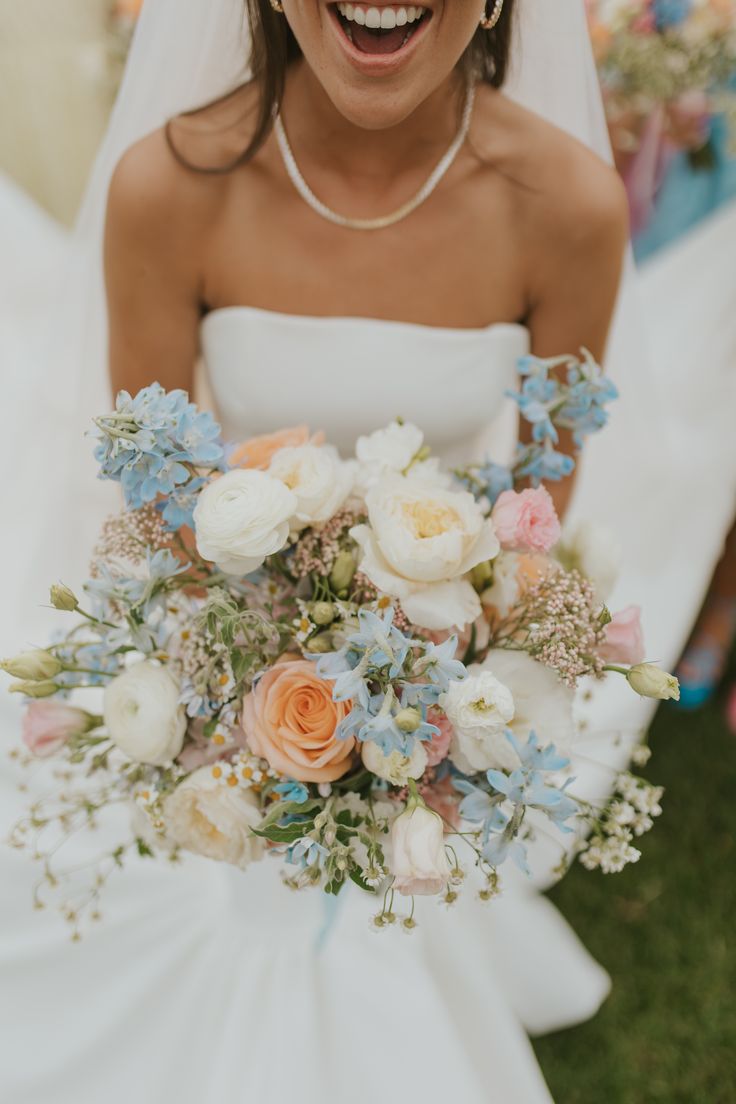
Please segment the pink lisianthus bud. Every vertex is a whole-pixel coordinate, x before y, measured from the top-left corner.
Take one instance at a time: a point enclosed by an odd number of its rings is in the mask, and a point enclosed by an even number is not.
[[[525,552],[547,552],[559,541],[561,529],[554,503],[548,491],[543,487],[521,491],[503,491],[493,507],[492,518],[496,534],[504,549]]]
[[[35,701],[30,704],[24,717],[22,729],[22,738],[27,748],[38,757],[44,758],[53,755],[63,747],[71,737],[85,733],[94,727],[95,719],[86,711],[59,702],[45,701]]]
[[[605,628],[605,640],[600,654],[606,662],[636,665],[644,661],[645,649],[641,621],[641,607],[632,605],[614,614],[611,621]]]

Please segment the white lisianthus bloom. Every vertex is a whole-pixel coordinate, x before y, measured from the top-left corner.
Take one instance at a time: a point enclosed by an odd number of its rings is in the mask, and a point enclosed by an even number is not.
[[[186,850],[245,869],[253,861],[260,859],[264,852],[263,840],[251,834],[251,829],[258,826],[263,817],[258,801],[251,790],[238,786],[231,787],[213,776],[212,767],[202,767],[191,775],[165,799],[163,808],[166,836]]]
[[[106,688],[104,694],[104,720],[110,738],[121,751],[132,760],[153,765],[164,765],[169,763],[181,752],[187,725],[185,709],[179,702],[180,688],[168,670],[148,660],[134,664],[112,681]]]
[[[385,755],[379,746],[374,742],[369,740],[364,742],[362,746],[362,757],[363,763],[367,769],[377,776],[388,781],[395,786],[405,786],[409,779],[417,779],[422,776],[427,766],[428,758],[426,749],[421,741],[415,741],[411,756],[406,756],[397,750],[392,751],[389,755]]]
[[[351,535],[362,550],[360,569],[381,592],[399,599],[409,620],[421,627],[434,630],[460,628],[476,619],[482,611],[476,591],[465,576],[477,564],[496,557],[500,547],[491,521],[487,519],[471,494],[430,485],[400,476],[387,476],[365,495],[370,524],[353,527]]]
[[[304,528],[308,525],[327,521],[342,507],[351,492],[353,483],[353,473],[350,465],[342,461],[334,447],[307,444],[280,449],[272,459],[268,473],[286,485],[296,495],[296,507],[291,520],[292,529]]]
[[[440,893],[447,884],[450,874],[450,867],[445,849],[443,823],[439,815],[428,808],[421,799],[411,798],[404,812],[393,821],[391,828],[391,849],[390,868],[394,878],[393,887],[403,895],[432,895]]]
[[[214,480],[201,491],[194,512],[197,548],[202,558],[215,563],[225,574],[246,575],[258,569],[267,557],[280,551],[289,539],[289,519],[296,513],[298,501],[296,495],[280,480],[262,471],[236,469]]]
[[[489,671],[473,667],[465,680],[451,682],[447,691],[440,697],[440,703],[452,725],[454,731],[449,758],[466,773],[485,770],[492,765],[497,765],[499,757],[503,758],[504,744],[512,752],[505,735],[507,727],[514,717],[515,707],[512,692]]]
[[[604,604],[611,595],[620,571],[622,559],[621,545],[613,531],[603,525],[587,520],[581,520],[566,527],[558,553],[560,560],[565,568],[577,570],[593,584],[597,599]]]

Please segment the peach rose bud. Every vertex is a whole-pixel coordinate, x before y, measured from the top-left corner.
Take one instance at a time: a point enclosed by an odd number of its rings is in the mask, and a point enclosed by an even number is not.
[[[236,447],[228,459],[232,467],[264,469],[268,468],[274,455],[283,448],[298,447],[309,443],[320,445],[324,442],[324,434],[319,433],[310,438],[309,428],[305,425],[286,428],[270,434],[253,437]]]
[[[27,748],[35,755],[43,758],[51,756],[61,749],[72,736],[80,735],[90,730],[95,724],[95,718],[85,711],[59,702],[37,701],[30,704],[24,716],[22,728],[22,738]]]

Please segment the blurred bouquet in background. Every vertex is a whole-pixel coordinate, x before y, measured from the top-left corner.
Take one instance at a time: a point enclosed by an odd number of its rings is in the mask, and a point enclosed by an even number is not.
[[[615,160],[628,188],[634,234],[643,228],[651,212],[657,190],[676,151],[687,151],[693,166],[711,167],[710,138],[714,116],[723,114],[728,121],[733,142],[736,131],[736,0],[586,0],[592,40],[600,75]]]
[[[216,422],[180,392],[150,386],[134,397],[121,392],[114,411],[95,422],[100,477],[121,484],[126,510],[107,521],[94,554],[84,604],[62,584],[51,589],[51,602],[74,623],[48,647],[17,655],[1,664],[27,702],[23,733],[28,760],[57,756],[63,763],[50,799],[35,801],[12,839],[44,865],[36,904],[61,885],[64,913],[76,932],[85,909],[95,911],[101,887],[130,851],[146,856],[189,851],[242,868],[268,855],[281,861],[287,885],[338,894],[350,880],[381,902],[372,922],[378,929],[395,922],[394,896],[413,898],[403,926],[414,927],[414,895],[437,895],[451,905],[465,876],[465,859],[480,871],[482,899],[499,892],[498,870],[508,861],[527,871],[527,843],[537,832],[560,834],[560,875],[576,853],[587,867],[613,873],[640,856],[634,842],[659,812],[660,789],[626,772],[612,780],[613,797],[595,807],[576,796],[570,758],[576,734],[573,706],[579,680],[615,672],[642,696],[677,697],[677,680],[645,661],[638,608],[611,616],[604,603],[612,582],[610,546],[583,527],[565,541],[545,481],[564,478],[575,460],[558,448],[559,430],[571,431],[577,448],[604,424],[615,389],[589,355],[550,359],[522,358],[520,391],[511,394],[531,432],[508,467],[488,460],[450,473],[431,455],[419,427],[401,420],[357,440],[354,457],[345,460],[320,436],[301,426],[226,447]],[[91,827],[115,805],[131,809],[129,838],[92,863],[92,880],[81,889],[57,866],[57,851],[69,835]]]

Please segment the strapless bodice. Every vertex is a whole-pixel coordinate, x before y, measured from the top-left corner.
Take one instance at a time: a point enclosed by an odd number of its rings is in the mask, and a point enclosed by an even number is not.
[[[346,456],[352,453],[357,436],[382,427],[397,416],[418,423],[433,449],[448,456],[467,451],[499,417],[506,404],[505,391],[514,384],[517,359],[529,350],[529,332],[519,323],[496,323],[482,329],[453,329],[357,317],[307,317],[241,306],[215,310],[204,318],[201,330],[202,354],[214,403],[226,437],[233,440],[303,423],[324,433]]]

